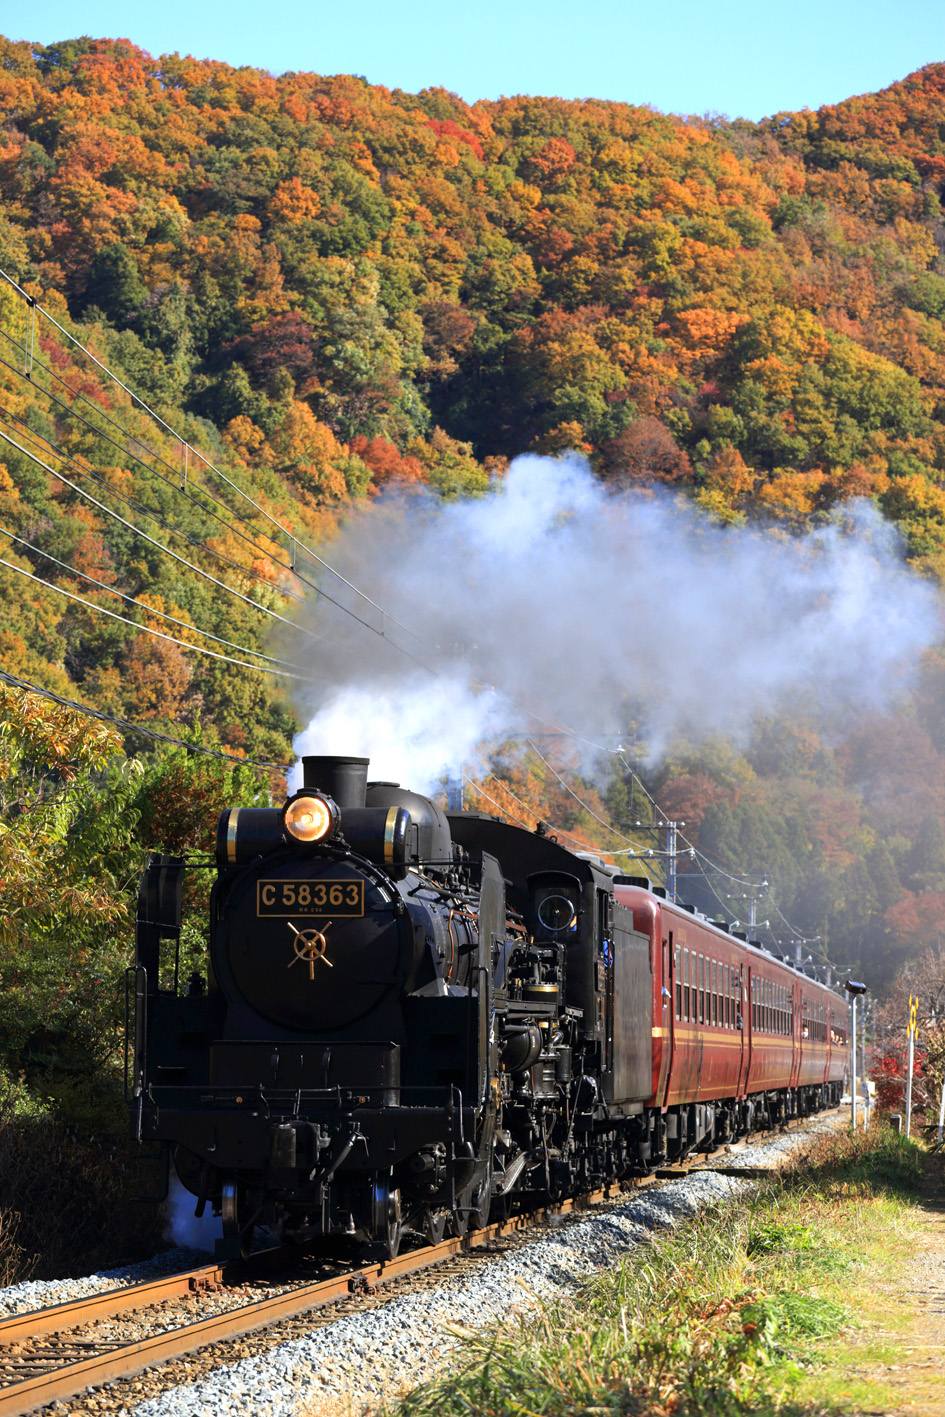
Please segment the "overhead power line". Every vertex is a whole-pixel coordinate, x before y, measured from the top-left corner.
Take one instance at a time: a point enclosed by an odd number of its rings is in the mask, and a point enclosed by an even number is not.
[[[0,270],[0,275],[27,303],[34,312],[38,312],[109,379],[115,384],[159,426],[206,467],[228,485],[267,521],[285,535],[290,535],[282,525],[237,484],[223,474],[197,449],[191,445],[95,355],[74,335],[33,298],[28,295],[6,272]],[[37,362],[31,345],[19,345],[30,365]],[[147,454],[159,460],[165,461],[138,437],[134,439]]]
[[[164,554],[170,557],[196,574],[257,611],[277,620],[293,629],[300,629],[293,622],[248,597],[162,544],[65,476],[0,428],[0,438],[29,458],[51,475],[57,478],[83,498]],[[313,633],[304,631],[312,639],[319,639]]]
[[[146,613],[187,629],[225,646],[245,654],[256,655],[269,663],[287,668],[300,668],[288,661],[284,661],[230,641],[160,610],[119,590],[103,581],[66,563],[0,525],[0,533],[27,550],[48,560],[72,576],[78,577],[106,592],[142,610]],[[36,577],[40,582],[55,590],[44,578]]]
[[[44,579],[25,569],[0,557],[0,565],[17,573],[41,587],[81,605],[85,608],[112,619],[137,630],[219,661],[254,670],[258,672],[305,682],[315,682],[300,674],[254,664],[228,656],[170,635],[122,616]]]
[[[709,870],[716,872],[734,884],[750,889],[767,891],[768,903],[795,939],[802,940],[806,938],[785,916],[775,901],[766,880],[760,884],[742,875],[733,874],[709,858],[703,850],[697,847],[680,831],[679,836],[689,849],[699,872],[708,888],[727,914],[732,915],[732,911],[713,886],[708,874]],[[667,815],[647,789],[642,780],[629,763],[622,751],[618,749],[616,755],[619,761],[632,780],[636,781],[652,806],[661,818],[667,819]]]
[[[579,796],[560,775],[549,761],[544,757],[531,738],[526,740],[538,758],[552,774],[556,780],[584,810],[595,820],[620,840],[635,847],[632,839],[620,832],[604,819]]]
[[[46,455],[53,455],[78,476],[92,479],[111,496],[163,529],[170,536],[183,541],[191,548],[198,548],[225,567],[231,567],[250,580],[257,581],[271,589],[274,585],[267,577],[250,567],[245,566],[234,558],[198,540],[195,536],[172,524],[138,499],[116,489],[95,469],[65,451],[47,435],[36,433],[25,419],[10,410],[0,402],[0,413],[10,425],[17,424],[19,436]],[[297,594],[289,587],[282,585],[276,588],[282,598],[303,601],[305,597]]]
[[[701,871],[703,878],[708,889],[715,898],[721,907],[725,915],[730,916],[735,916],[730,907],[723,899],[715,889],[705,872]]]
[[[49,399],[71,416],[78,418],[80,422],[150,474],[157,477],[174,491],[255,549],[261,555],[314,591],[321,598],[371,631],[378,634],[417,662],[422,663],[386,635],[383,630],[372,625],[330,594],[320,585],[303,574],[297,564],[279,559],[274,543],[267,547],[252,539],[229,521],[205,506],[175,479],[162,474],[95,425],[49,391],[36,384],[9,362],[0,358],[0,366],[5,367],[18,377],[26,379],[34,389]],[[172,535],[181,537],[192,546],[196,539],[174,527],[138,500],[109,487],[109,493],[160,525]],[[302,548],[306,554],[312,556],[377,610],[384,621],[389,621],[422,644],[421,637],[383,609],[308,548]],[[197,543],[206,552],[222,564],[232,566],[248,577],[270,585],[268,578],[233,558],[203,543]],[[46,435],[39,435],[44,448],[52,450],[69,465],[86,476],[91,476],[103,486],[109,485],[90,468],[76,464],[75,459],[63,450]],[[75,396],[91,406],[90,401],[47,366],[36,360],[36,365],[58,380]],[[139,441],[120,424],[103,413],[103,417],[121,431],[133,442]],[[280,595],[301,601],[302,597],[283,584],[280,588]],[[4,408],[8,417],[33,432],[26,420]],[[201,488],[199,493],[206,496],[216,505],[229,511],[225,504]],[[171,470],[171,465],[143,444],[139,444]],[[8,334],[0,330],[3,335],[18,348],[23,348]]]
[[[772,899],[769,903],[782,922],[796,940],[807,943],[810,938],[804,936],[801,932],[786,919],[779,907]]]
[[[628,763],[622,750],[618,747],[614,752],[620,763],[631,778],[631,788],[634,781],[639,784],[641,791],[661,818],[666,816],[646,787],[641,778],[632,766]]]
[[[183,484],[183,472],[178,472],[160,455],[143,444],[120,423],[78,390],[52,368],[36,358],[33,362],[34,366],[40,368],[72,395],[75,402],[71,405],[0,356],[0,365],[30,384],[34,390],[118,451],[122,456],[136,463],[150,475],[158,478],[205,514],[212,517],[264,555],[272,556],[272,550],[264,547],[227,519],[204,504],[202,498],[248,525],[222,501],[204,488],[197,486],[197,496]],[[76,403],[84,403],[125,437],[126,442],[120,442],[106,430],[78,411]],[[168,470],[168,475],[151,466],[128,446],[129,442],[136,443]],[[0,334],[17,349],[23,349],[19,342],[6,331],[0,330]]]
[[[593,845],[551,822],[536,808],[534,804],[517,796],[508,785],[493,772],[488,776],[521,807],[535,816],[537,821],[542,821],[555,833],[565,837],[590,851],[600,851],[605,849]]]
[[[77,463],[72,456],[64,452],[45,435],[35,436],[27,423],[18,415],[12,413],[0,403],[0,412],[26,429],[28,433],[20,435],[36,446],[40,446],[47,455],[51,452],[79,475],[90,476],[108,490],[109,494],[119,499],[162,527],[172,536],[180,537],[189,545],[195,545],[194,538],[169,523],[137,500],[110,487],[93,469]],[[128,522],[105,504],[99,502],[39,459],[28,449],[7,438],[27,456],[32,457],[53,474],[104,511],[149,540],[157,547],[229,592],[240,597],[260,611],[293,627],[317,642],[320,637],[281,616],[276,612],[246,597],[191,563],[146,535],[141,529]],[[304,584],[309,586],[324,600],[414,662],[432,673],[437,673],[431,666],[338,600],[299,571],[280,561],[264,548],[257,548],[276,565],[288,571]],[[272,583],[266,577],[228,556],[202,543],[195,544],[224,565],[232,566],[241,573],[270,587]],[[277,588],[279,595],[300,601],[304,599],[285,585]],[[400,627],[400,623],[388,615],[387,619]],[[407,630],[413,637],[419,639],[414,632]]]
[[[240,765],[250,766],[269,771],[288,772],[290,765],[257,760],[196,744],[143,726],[126,719],[107,714],[18,677],[0,669],[0,680],[14,687],[34,694],[80,713],[95,720],[110,723],[125,730],[148,738],[182,747],[193,753],[218,759],[224,759]]]
[[[528,831],[534,830],[503,807],[469,776],[463,771],[462,776],[464,781],[475,791],[505,816],[510,817],[514,824]]]
[[[746,877],[735,875],[727,871],[715,862],[701,849],[696,849],[699,857],[706,862],[709,869],[724,877],[729,881],[744,888],[758,891],[764,889],[768,884],[767,879],[760,882],[754,882]],[[687,838],[687,845],[692,845]]]
[[[0,269],[0,275],[24,300],[33,312],[38,312],[91,361],[104,374],[120,388],[161,428],[178,442],[185,454],[192,454],[203,466],[255,509],[260,516],[320,566],[388,620],[422,643],[424,639],[394,617],[310,547],[285,527],[248,493],[207,459],[200,451],[191,445],[120,379],[67,329],[31,297],[5,272]],[[384,638],[384,632],[362,621],[352,610],[331,601]],[[29,363],[35,362],[32,347],[13,342],[20,347]],[[141,440],[135,437],[135,442],[151,456],[164,461]],[[318,592],[331,600],[321,588],[316,586]]]

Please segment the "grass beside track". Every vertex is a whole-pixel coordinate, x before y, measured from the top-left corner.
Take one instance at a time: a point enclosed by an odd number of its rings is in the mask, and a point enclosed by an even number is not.
[[[942,1163],[883,1126],[868,1133],[827,1137],[748,1198],[713,1208],[675,1232],[663,1233],[573,1295],[488,1335],[470,1337],[462,1369],[415,1390],[394,1409],[397,1417],[567,1417],[579,1414],[734,1417],[743,1414],[917,1413],[945,1411],[945,1380],[927,1355],[903,1381],[900,1354],[938,1346],[917,1342],[912,1294],[915,1258],[945,1247],[942,1213]]]
[[[139,1163],[137,1149],[129,1141],[82,1138],[63,1122],[51,1116],[5,1115],[0,1097],[0,1287],[26,1280],[65,1278],[148,1258],[162,1248],[165,1219],[160,1205],[138,1203],[134,1197],[156,1187],[158,1175]]]

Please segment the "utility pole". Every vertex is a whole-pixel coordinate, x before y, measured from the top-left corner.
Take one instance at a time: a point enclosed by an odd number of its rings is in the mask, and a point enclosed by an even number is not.
[[[863,1108],[863,1124],[864,1130],[868,1130],[870,1118],[870,1111],[871,1103],[868,1086],[866,1053],[867,1033],[871,1001],[864,997],[862,1004],[862,1009],[860,1031],[860,1074]]]
[[[446,786],[447,810],[451,812],[460,812],[464,811],[463,790],[463,782],[462,771],[457,774],[453,774],[447,780]]]
[[[677,832],[677,821],[668,819],[666,823],[667,837],[667,893],[669,900],[675,902],[676,898],[677,879],[676,864]]]
[[[848,979],[844,987],[851,997],[852,1008],[851,1087],[851,1113],[852,1131],[856,1131],[857,1119],[857,998],[866,992],[867,986],[860,982]]]
[[[857,1127],[857,1066],[856,1061],[857,1039],[857,1023],[856,996],[854,995],[852,1001],[852,1060],[851,1083],[851,1115],[852,1129],[855,1134]]]
[[[731,894],[727,895],[728,900],[747,902],[747,908],[748,918],[747,923],[749,939],[753,939],[758,928],[768,928],[769,920],[757,921],[757,907],[761,892],[767,890],[768,882],[766,878],[759,884],[753,884],[749,886],[749,892],[744,892],[740,894]],[[738,911],[739,917],[742,913],[739,907]]]
[[[819,936],[795,938],[792,940],[795,967],[799,970],[804,966],[814,961],[810,953],[804,954],[805,948],[820,941],[821,937]]]

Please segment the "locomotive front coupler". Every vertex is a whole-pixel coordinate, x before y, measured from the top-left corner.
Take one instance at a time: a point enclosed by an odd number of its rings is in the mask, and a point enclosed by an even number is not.
[[[366,1157],[370,1159],[370,1150],[368,1140],[361,1130],[359,1122],[352,1118],[347,1118],[351,1125],[349,1136],[325,1172],[319,1176],[319,1167],[315,1167],[309,1176],[309,1182],[319,1179],[320,1198],[324,1199],[328,1186],[336,1172],[357,1145],[362,1144],[365,1150]]]
[[[303,1175],[311,1167],[310,1181],[320,1168],[320,1156],[332,1145],[332,1135],[328,1128],[313,1122],[296,1119],[272,1124],[270,1135],[269,1181],[277,1189],[296,1190]]]

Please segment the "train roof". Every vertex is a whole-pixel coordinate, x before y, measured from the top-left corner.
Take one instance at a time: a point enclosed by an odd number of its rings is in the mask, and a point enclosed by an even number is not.
[[[761,961],[768,962],[789,973],[808,986],[844,1003],[849,1003],[846,994],[797,968],[794,963],[765,949],[760,941],[748,939],[742,932],[734,932],[722,923],[713,921],[685,903],[669,901],[664,895],[641,883],[638,878],[616,877],[614,884],[625,904],[627,896],[640,895],[658,907],[661,914],[668,913],[685,922],[694,922],[702,930],[729,944],[735,944]]]

